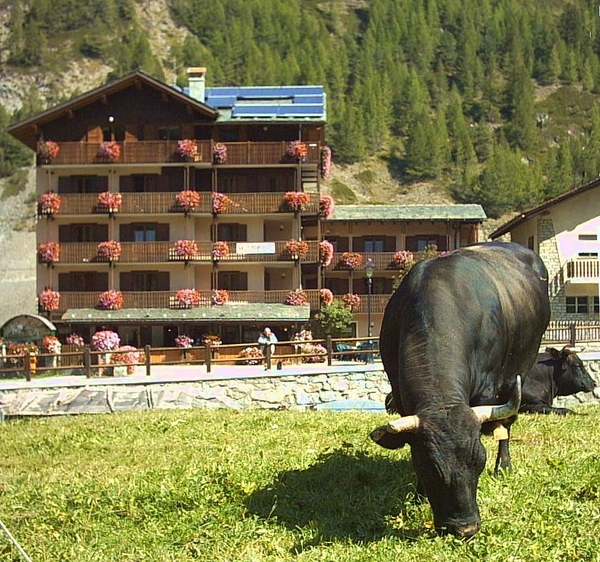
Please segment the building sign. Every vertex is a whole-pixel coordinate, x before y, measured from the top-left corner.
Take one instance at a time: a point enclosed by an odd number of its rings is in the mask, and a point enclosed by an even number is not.
[[[56,328],[50,321],[43,317],[35,315],[20,315],[10,319],[4,324],[0,330],[2,336],[6,341],[24,342],[41,340],[43,336],[55,334]]]
[[[236,245],[236,254],[275,254],[275,242],[237,242]]]

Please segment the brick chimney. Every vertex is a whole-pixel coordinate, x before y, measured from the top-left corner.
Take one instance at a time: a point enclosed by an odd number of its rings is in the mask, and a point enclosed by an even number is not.
[[[189,96],[201,102],[205,102],[205,83],[206,67],[191,67],[187,69],[189,90]]]

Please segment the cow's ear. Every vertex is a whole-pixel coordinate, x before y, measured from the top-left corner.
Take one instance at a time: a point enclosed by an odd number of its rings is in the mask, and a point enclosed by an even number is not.
[[[376,443],[381,446],[388,449],[397,449],[402,447],[407,443],[410,434],[406,433],[389,433],[387,430],[387,426],[381,426],[372,431],[370,435],[371,439]]]
[[[561,355],[561,351],[560,353],[556,348],[551,347],[547,347],[545,351],[550,354],[553,359],[560,359]]]

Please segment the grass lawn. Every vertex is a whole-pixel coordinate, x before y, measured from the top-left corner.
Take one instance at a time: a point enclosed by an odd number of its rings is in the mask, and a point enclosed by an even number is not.
[[[435,536],[429,504],[414,501],[415,482],[408,447],[395,452],[381,449],[368,439],[369,432],[389,418],[384,414],[202,410],[172,410],[106,415],[10,420],[0,424],[0,518],[34,562],[263,561],[489,561],[567,561],[600,560],[600,407],[592,406],[578,409],[587,415],[568,417],[522,415],[513,427],[512,455],[515,472],[497,480],[492,475],[496,446],[491,438],[484,438],[489,462],[479,482],[479,498],[483,529],[470,541]],[[20,562],[19,553],[0,530],[0,562]]]

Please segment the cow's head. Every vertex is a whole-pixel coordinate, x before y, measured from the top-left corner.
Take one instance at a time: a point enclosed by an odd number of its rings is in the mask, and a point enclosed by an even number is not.
[[[582,361],[576,353],[580,350],[567,346],[560,351],[554,348],[547,348],[546,350],[558,364],[558,368],[554,370],[554,377],[557,387],[557,392],[559,396],[566,396],[580,392],[590,392],[596,387],[596,383],[588,373]]]
[[[482,406],[472,408],[465,404],[461,404],[421,411],[416,415],[402,417],[374,430],[370,437],[381,446],[392,449],[399,448],[408,443],[411,447],[413,464],[420,482],[424,487],[433,511],[435,528],[439,534],[449,533],[465,538],[472,536],[480,529],[480,516],[476,499],[478,479],[486,464],[486,453],[480,439],[482,423],[506,419],[516,414],[520,405],[521,387],[519,378],[512,398],[507,404],[500,406]]]

